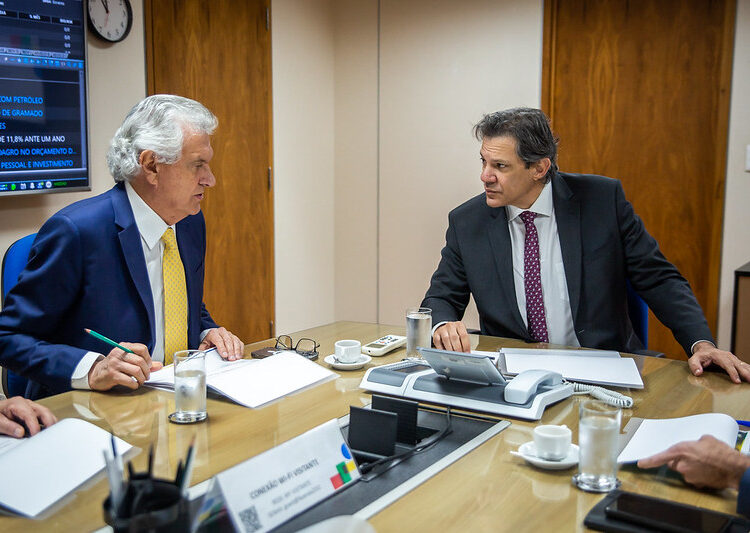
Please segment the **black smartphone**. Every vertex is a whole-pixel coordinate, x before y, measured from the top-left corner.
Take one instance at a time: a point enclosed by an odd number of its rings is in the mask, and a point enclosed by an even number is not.
[[[731,516],[718,512],[670,501],[632,493],[622,492],[615,500],[605,507],[605,514],[610,517],[659,530],[678,533],[722,533],[730,523]]]

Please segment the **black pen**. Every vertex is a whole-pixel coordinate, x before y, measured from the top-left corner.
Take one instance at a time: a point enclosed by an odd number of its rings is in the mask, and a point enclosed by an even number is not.
[[[149,452],[148,465],[148,478],[152,478],[153,457],[153,444],[151,444]]]
[[[186,495],[189,485],[192,474],[192,469],[194,462],[194,452],[195,436],[194,434],[189,447],[186,458],[183,478],[181,479],[181,483],[179,486],[181,494]]]
[[[179,487],[181,486],[182,474],[183,466],[182,461],[181,459],[178,463],[174,484]]]

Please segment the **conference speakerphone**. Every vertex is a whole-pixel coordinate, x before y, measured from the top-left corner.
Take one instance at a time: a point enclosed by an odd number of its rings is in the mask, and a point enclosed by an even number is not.
[[[360,384],[361,388],[373,392],[464,409],[530,420],[540,420],[545,408],[572,395],[573,385],[563,381],[560,374],[539,370],[532,370],[522,373],[510,380],[505,379],[489,357],[448,351],[419,348],[424,361],[413,359],[368,369]]]

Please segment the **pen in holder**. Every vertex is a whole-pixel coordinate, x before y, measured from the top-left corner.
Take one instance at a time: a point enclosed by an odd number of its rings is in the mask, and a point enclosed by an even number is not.
[[[111,526],[115,532],[182,532],[190,530],[189,511],[189,505],[180,488],[174,481],[152,478],[149,474],[143,473],[130,478],[124,486],[124,493],[117,508],[113,509],[111,493],[104,501],[103,508],[105,522]]]
[[[189,448],[184,467],[182,461],[179,462],[175,479],[171,480],[152,478],[153,462],[153,447],[150,451],[147,472],[135,473],[132,467],[132,462],[128,464],[129,477],[127,482],[122,481],[122,460],[117,454],[113,439],[112,447],[114,459],[110,460],[105,451],[105,459],[110,475],[110,494],[103,503],[104,520],[118,533],[153,532],[184,532],[190,530],[189,502],[187,497],[194,456],[194,439]]]

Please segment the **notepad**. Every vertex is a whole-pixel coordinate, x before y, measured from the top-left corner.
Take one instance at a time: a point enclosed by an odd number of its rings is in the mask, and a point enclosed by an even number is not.
[[[275,355],[262,359],[243,359],[235,361],[224,361],[215,350],[206,351],[206,381],[207,387],[241,405],[252,408],[257,408],[283,397],[336,378],[337,374],[291,351],[283,351]],[[170,365],[162,369],[151,373],[150,379],[146,381],[145,385],[174,391],[174,367]]]
[[[618,457],[618,463],[627,463],[634,462],[661,452],[680,442],[698,440],[704,435],[710,435],[732,447],[736,445],[739,427],[736,421],[728,415],[720,413],[708,413],[678,418],[666,419],[643,419],[635,431],[629,436],[629,440]]]
[[[560,373],[564,378],[574,381],[610,386],[634,388],[640,389],[644,388],[643,380],[633,359],[627,358],[621,358],[618,352],[598,350],[547,350],[525,349],[510,349],[504,348],[501,352],[504,358],[506,371],[510,374],[516,374],[531,369],[542,369]]]
[[[34,517],[68,494],[104,468],[103,450],[111,448],[110,433],[88,422],[70,417],[60,421],[30,438],[16,439],[0,436],[0,506],[27,517]],[[133,446],[118,438],[114,438],[119,455],[126,453]]]

